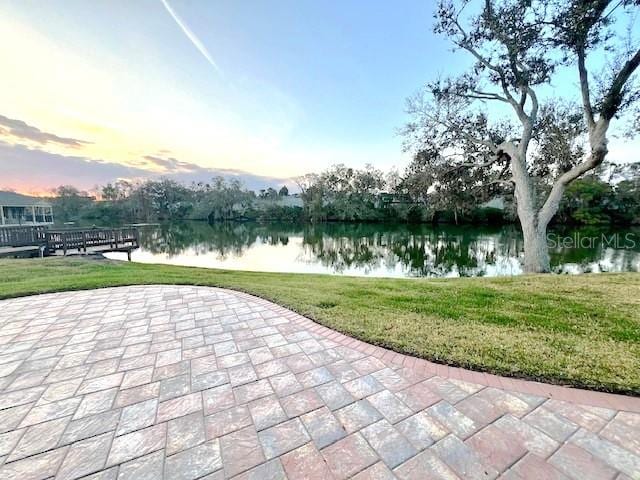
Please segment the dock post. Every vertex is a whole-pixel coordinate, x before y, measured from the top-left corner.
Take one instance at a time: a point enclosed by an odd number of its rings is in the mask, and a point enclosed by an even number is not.
[[[129,262],[131,262],[131,249],[128,249],[127,252],[127,257]]]

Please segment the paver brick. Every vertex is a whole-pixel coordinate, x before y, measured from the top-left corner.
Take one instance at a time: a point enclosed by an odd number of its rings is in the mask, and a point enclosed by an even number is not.
[[[384,390],[366,398],[391,424],[396,423],[412,414],[412,410],[408,407],[392,393],[388,390]]]
[[[231,433],[220,438],[220,443],[225,473],[230,477],[248,470],[265,461],[265,457],[254,426],[248,426],[244,428]]]
[[[367,375],[344,383],[344,387],[354,398],[358,400],[381,391],[384,387],[371,375]]]
[[[564,417],[558,415],[543,406],[541,406],[524,417],[524,421],[542,431],[555,440],[559,442],[564,442],[580,427]]]
[[[490,425],[485,428],[465,441],[484,461],[486,464],[491,466],[499,472],[503,472],[514,464],[527,453],[527,450],[518,438],[497,428],[495,425]]]
[[[114,438],[107,461],[107,467],[130,460],[164,448],[166,443],[166,439],[167,423],[163,423],[130,433]]]
[[[125,374],[121,373],[115,373],[113,374],[94,378],[87,380],[80,385],[76,393],[79,395],[91,393],[102,390],[106,390],[110,388],[119,386]]]
[[[334,378],[330,371],[325,367],[319,367],[308,371],[298,374],[298,378],[300,382],[304,388],[309,388],[317,386],[323,384],[327,383],[333,380]]]
[[[571,443],[567,443],[552,455],[549,462],[566,475],[576,480],[601,480],[614,479],[618,472],[612,467],[583,449]]]
[[[603,428],[607,423],[607,420],[598,415],[587,410],[583,409],[576,405],[552,399],[544,403],[545,407],[553,411],[557,414],[584,428],[593,432],[597,432]]]
[[[379,462],[367,468],[352,478],[355,480],[395,480],[396,476],[389,470],[383,462]]]
[[[288,368],[284,360],[280,359],[274,359],[269,361],[255,365],[255,369],[259,379],[261,379],[274,376],[275,375],[288,372]]]
[[[120,435],[149,426],[153,425],[155,420],[158,403],[158,399],[153,399],[128,406],[122,409],[121,418],[116,434],[116,435]]]
[[[509,413],[517,417],[521,417],[533,409],[533,407],[517,396],[503,390],[491,387],[487,387],[476,394],[477,397],[485,400],[489,403],[495,405],[502,410],[503,413]]]
[[[581,428],[571,437],[570,441],[615,468],[631,477],[637,477],[640,470],[640,457],[629,451],[603,438],[599,437],[588,430]]]
[[[74,414],[79,405],[81,405],[81,398],[77,397],[73,397],[68,399],[67,399],[40,405],[32,408],[20,424],[21,428],[47,421],[52,420]]]
[[[473,450],[454,435],[449,435],[433,445],[430,449],[462,478],[475,479],[492,479],[497,478],[499,472],[492,467],[486,464]]]
[[[386,368],[376,371],[371,374],[375,379],[387,389],[394,392],[410,387],[411,383],[406,380],[405,378],[400,375],[394,370],[390,368],[386,367]]]
[[[287,480],[287,478],[279,458],[275,458],[235,477],[233,480]],[[207,476],[207,480],[209,480]]]
[[[257,430],[262,430],[287,420],[289,418],[275,395],[255,400],[249,404],[249,408],[255,426]]]
[[[22,437],[26,430],[27,429],[20,429],[7,432],[0,434],[0,457],[4,457],[8,455],[14,448],[18,443]]]
[[[160,381],[151,383],[119,391],[115,400],[114,407],[125,407],[132,404],[158,397],[159,395]]]
[[[165,467],[165,477],[173,480],[193,480],[197,479],[222,468],[222,462],[220,446],[218,438],[192,448],[175,454],[166,458]]]
[[[323,480],[331,479],[332,475],[324,459],[315,447],[313,443],[308,443],[282,456],[281,461],[287,476],[292,479]]]
[[[323,407],[303,415],[301,418],[307,430],[318,448],[321,449],[346,436],[346,432],[342,426],[327,408]]]
[[[227,409],[212,415],[205,417],[205,423],[206,435],[208,439],[217,438],[249,425],[252,423],[250,412],[246,405],[242,405]]]
[[[227,370],[229,376],[230,382],[232,386],[236,386],[241,385],[259,380],[253,366],[249,363],[232,367]]]
[[[159,402],[186,395],[190,393],[190,380],[189,375],[185,374],[165,379],[160,381],[159,398]]]
[[[448,434],[449,430],[443,426],[436,420],[424,411],[422,411],[396,424],[396,428],[406,437],[417,450],[422,450],[430,446]]]
[[[369,356],[355,361],[352,363],[353,367],[356,371],[362,375],[367,375],[386,368],[386,364],[377,358],[372,356]]]
[[[69,447],[63,447],[10,463],[6,463],[0,467],[0,478],[5,479],[36,480],[43,480],[54,476],[67,453]]]
[[[119,409],[114,410],[110,410],[94,415],[83,417],[79,419],[73,420],[68,424],[59,444],[63,445],[75,442],[83,439],[110,431],[114,431],[118,425],[121,413]]]
[[[157,418],[156,422],[159,423],[192,413],[203,409],[202,398],[201,393],[197,392],[162,402],[158,404],[157,413]]]
[[[255,382],[245,384],[233,388],[234,395],[238,404],[245,404],[257,399],[263,397],[273,394],[274,392],[271,385],[267,379],[262,379]]]
[[[206,437],[205,433],[204,418],[200,412],[196,412],[185,416],[174,419],[168,422],[167,431],[166,455],[170,455],[190,448],[205,442]]]
[[[461,370],[429,364],[353,341],[273,304],[242,294],[204,287],[164,285],[123,287],[4,300],[0,309],[0,478],[110,480],[147,480],[164,478],[214,480],[287,480],[318,477],[368,479],[491,478],[501,472],[505,479],[553,478],[630,480],[640,471],[640,414],[554,399],[458,379],[475,377]],[[622,406],[620,397],[596,397]],[[521,382],[502,381],[507,386]]]
[[[301,391],[288,396],[281,399],[282,406],[287,414],[290,418],[297,417],[303,414],[316,409],[324,405],[319,395],[312,388],[307,390]]]
[[[472,395],[455,404],[456,411],[457,410],[472,420],[480,427],[493,423],[494,421],[504,415],[504,410],[500,406],[490,402],[476,395]]]
[[[546,480],[569,480],[569,478],[549,463],[544,461],[544,459],[534,454],[528,454],[513,467],[509,472],[514,472],[517,476],[516,478],[528,479],[531,478],[543,478]]]
[[[20,432],[19,441],[12,451],[13,445],[3,454],[11,452],[6,461],[11,462],[19,459],[49,450],[57,445],[71,417],[67,416],[31,426],[24,431]]]
[[[433,452],[429,450],[425,450],[407,461],[394,470],[394,474],[401,480],[423,480],[427,478],[437,480],[459,480],[460,478],[456,473]]]
[[[300,419],[296,418],[257,433],[265,454],[268,460],[284,454],[310,441],[311,440]]]
[[[442,401],[426,410],[428,414],[451,431],[464,440],[480,428],[474,421],[460,412],[455,407],[444,401]]]
[[[422,410],[440,401],[441,397],[422,383],[418,383],[399,391],[395,393],[400,400],[415,412]]]
[[[56,479],[63,480],[73,480],[101,470],[105,463],[111,445],[112,433],[104,433],[104,434],[86,439],[72,444],[56,476]]]
[[[380,420],[383,418],[381,414],[365,399],[364,399],[343,408],[334,412],[336,416],[348,433],[352,433]]]
[[[444,378],[437,376],[425,380],[423,384],[427,386],[445,400],[451,404],[455,404],[469,396],[470,393],[460,388],[455,384]]]
[[[153,373],[154,369],[150,366],[134,370],[127,371],[124,375],[120,388],[125,389],[138,386],[143,385],[152,381]]]
[[[496,421],[494,425],[503,431],[514,436],[531,452],[545,459],[558,448],[559,443],[541,431],[518,419],[510,415],[505,415]]]
[[[327,407],[332,410],[336,410],[352,403],[356,400],[353,397],[344,387],[341,383],[334,381],[315,387],[315,390],[320,396]]]
[[[48,385],[48,386],[38,401],[38,404],[49,403],[73,397],[83,379],[79,376],[78,378],[62,381]]]
[[[154,480],[161,479],[163,475],[165,456],[164,451],[160,450],[138,458],[129,461],[120,466],[117,480]]]
[[[322,450],[322,454],[329,468],[337,480],[343,480],[352,476],[380,460],[364,439],[360,433],[354,433]]]
[[[640,429],[634,426],[632,426],[622,420],[615,418],[602,429],[599,433],[599,435],[624,448],[631,451],[640,457]]]
[[[393,468],[417,454],[418,450],[386,420],[382,420],[363,429],[361,433],[378,455],[389,468]]]
[[[209,415],[229,408],[235,405],[235,400],[232,389],[231,384],[226,384],[203,391],[203,400],[204,414]]]

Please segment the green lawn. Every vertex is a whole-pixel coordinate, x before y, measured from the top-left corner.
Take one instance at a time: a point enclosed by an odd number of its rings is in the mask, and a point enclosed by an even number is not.
[[[189,284],[219,286],[248,292],[284,305],[325,325],[368,342],[434,361],[500,374],[623,393],[640,394],[640,274],[609,274],[570,276],[533,276],[487,279],[377,279],[316,275],[243,272],[74,258],[51,258],[22,260],[0,260],[0,298],[47,292],[135,284]]]

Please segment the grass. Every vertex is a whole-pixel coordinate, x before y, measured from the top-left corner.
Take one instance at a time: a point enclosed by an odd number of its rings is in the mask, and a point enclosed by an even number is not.
[[[447,364],[505,375],[634,395],[640,395],[640,274],[635,273],[568,276],[533,276],[481,279],[378,279],[315,275],[245,272],[74,258],[50,258],[19,260],[0,260],[0,299],[47,292],[137,284],[185,284],[218,286],[247,292],[276,302],[346,334],[400,352]]]

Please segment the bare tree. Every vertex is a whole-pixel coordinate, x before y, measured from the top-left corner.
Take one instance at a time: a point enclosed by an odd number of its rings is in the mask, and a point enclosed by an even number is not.
[[[442,182],[464,169],[470,169],[475,182],[480,186],[512,190],[517,204],[517,212],[523,232],[525,253],[524,268],[526,272],[549,272],[550,263],[546,239],[547,227],[556,213],[566,188],[571,182],[600,165],[607,156],[607,136],[612,120],[621,116],[639,97],[636,71],[640,62],[640,50],[630,34],[620,39],[620,22],[631,19],[640,2],[635,0],[512,0],[473,2],[469,1],[441,1],[436,12],[435,32],[447,36],[457,49],[468,53],[475,60],[470,72],[429,83],[422,92],[409,101],[409,112],[414,118],[404,129],[407,145],[418,154],[428,151],[435,178]],[[579,83],[580,111],[578,115],[572,105],[550,95],[541,95],[568,68],[576,72]],[[595,53],[609,53],[606,69],[595,81],[588,69],[588,57]],[[475,7],[479,7],[479,13],[465,13]],[[489,112],[479,106],[494,105]]]

